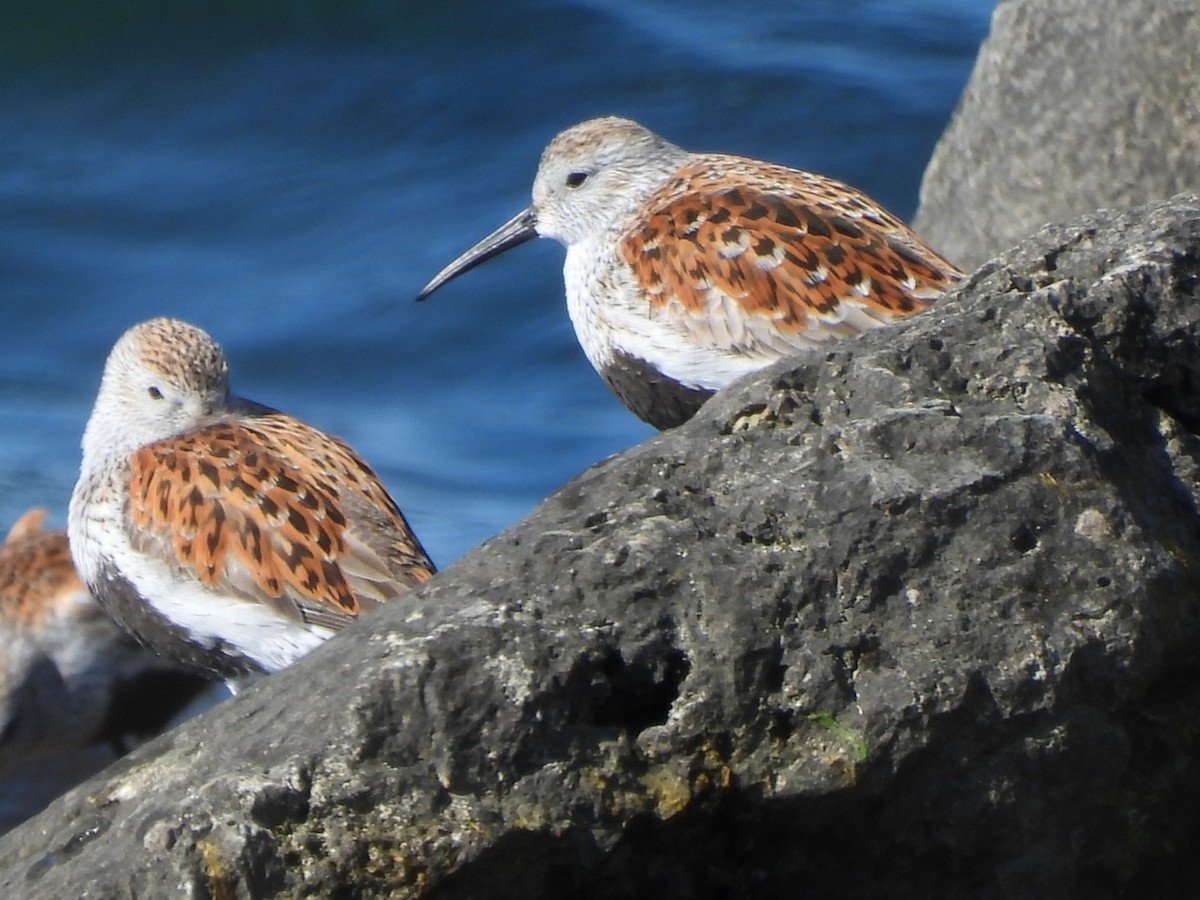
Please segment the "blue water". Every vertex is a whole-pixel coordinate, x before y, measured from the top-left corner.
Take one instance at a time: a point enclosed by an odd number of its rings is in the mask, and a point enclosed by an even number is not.
[[[128,325],[158,314],[184,317],[211,331],[230,355],[235,390],[346,438],[380,472],[437,562],[444,565],[522,515],[573,474],[653,433],[624,410],[587,364],[574,339],[563,304],[562,249],[548,240],[526,245],[463,277],[421,305],[411,298],[442,264],[525,205],[540,148],[559,129],[595,114],[624,113],[690,148],[736,152],[823,172],[854,183],[906,218],[914,213],[920,174],[966,80],[994,4],[991,0],[825,0],[753,3],[611,0],[387,3],[59,1],[4,14],[0,38],[0,533],[28,505],[46,505],[61,526],[78,462],[78,443],[110,344]]]

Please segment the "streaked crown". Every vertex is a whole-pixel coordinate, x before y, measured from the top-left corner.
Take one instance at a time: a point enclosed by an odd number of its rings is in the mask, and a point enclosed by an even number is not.
[[[108,356],[98,396],[83,437],[84,467],[88,468],[91,461],[123,455],[144,445],[184,431],[227,407],[229,398],[228,367],[223,351],[206,332],[183,321],[158,317],[128,329],[116,343]]]

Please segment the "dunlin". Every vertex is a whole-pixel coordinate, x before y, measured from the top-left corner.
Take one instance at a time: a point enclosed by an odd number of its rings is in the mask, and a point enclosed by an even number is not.
[[[83,580],[116,620],[150,646],[182,662],[234,679],[285,667],[364,612],[431,578],[435,567],[376,475],[348,445],[287,415],[229,393],[227,358],[206,332],[182,321],[158,318],[133,327],[118,340],[108,357],[97,399],[83,436],[81,473],[71,500],[69,523],[72,553]]]
[[[17,522],[0,548],[0,832],[35,812],[53,797],[107,765],[130,746],[159,732],[207,687],[208,682],[139,644],[119,629],[90,596],[72,565],[66,531],[42,529],[45,510],[31,510]]]
[[[627,118],[607,117],[582,122],[557,135],[545,149],[532,187],[533,204],[450,263],[421,291],[420,300],[461,273],[535,236],[552,237],[567,246],[564,273],[569,314],[588,359],[629,409],[657,428],[670,428],[690,418],[708,397],[737,378],[782,357],[916,313],[960,279],[962,273],[926,245],[902,222],[856,189],[823,176],[738,156],[687,152]]]

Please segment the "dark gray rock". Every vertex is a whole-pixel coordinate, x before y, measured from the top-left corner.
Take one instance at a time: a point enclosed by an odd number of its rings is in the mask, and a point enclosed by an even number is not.
[[[1065,220],[1101,207],[1126,208],[1200,187],[1200,5],[1190,0],[1002,0],[959,106],[925,173],[915,227],[934,246],[961,266],[973,268],[1046,223]]]
[[[1034,236],[924,315],[825,352],[796,358],[719,395],[690,423],[594,467],[428,585],[366,619],[296,665],[132,755],[0,841],[0,895],[27,897],[795,897],[1046,897],[1197,896],[1200,874],[1191,848],[1200,829],[1200,532],[1196,475],[1200,451],[1200,200],[1188,196],[1129,215],[1105,213]]]

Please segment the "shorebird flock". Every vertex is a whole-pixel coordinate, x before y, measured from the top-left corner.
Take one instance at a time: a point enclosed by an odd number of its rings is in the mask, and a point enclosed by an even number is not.
[[[284,413],[233,394],[225,353],[208,333],[181,320],[157,318],[129,327],[112,346],[83,436],[80,474],[71,498],[67,532],[42,532],[37,514],[18,523],[0,553],[0,624],[8,638],[0,675],[0,761],[36,755],[56,729],[84,748],[107,734],[116,684],[128,674],[162,672],[228,679],[234,687],[288,665],[367,612],[430,580],[437,569],[370,465],[342,441]],[[731,381],[781,359],[920,312],[963,276],[894,216],[857,190],[831,178],[738,156],[686,151],[627,118],[604,117],[574,125],[550,140],[535,174],[531,205],[451,262],[420,293],[421,300],[453,278],[532,237],[552,237],[566,246],[564,274],[568,314],[588,360],[631,412],[660,429],[677,427]],[[61,695],[54,708],[42,705],[49,679]]]

